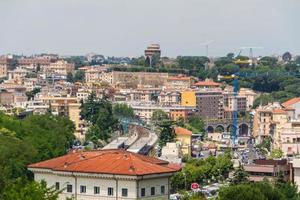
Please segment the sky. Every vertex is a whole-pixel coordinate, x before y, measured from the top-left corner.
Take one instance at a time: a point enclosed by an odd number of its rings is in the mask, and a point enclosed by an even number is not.
[[[83,55],[93,52],[109,56],[127,56],[132,57],[141,55],[148,44],[153,43],[160,44],[163,56],[175,57],[179,55],[190,55],[195,56],[206,55],[205,42],[213,40],[209,47],[209,56],[220,56],[225,55],[229,52],[238,53],[240,48],[245,46],[264,47],[260,49],[254,49],[254,55],[266,55],[281,54],[287,51],[300,55],[300,0],[8,0],[7,0],[0,0],[0,54],[6,54],[11,53],[28,55],[40,53],[57,53],[61,55]],[[248,55],[249,51],[244,49],[243,54]]]

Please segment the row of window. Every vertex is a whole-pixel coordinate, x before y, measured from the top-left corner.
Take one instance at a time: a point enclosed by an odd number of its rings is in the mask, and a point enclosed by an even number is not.
[[[107,190],[107,195],[109,196],[113,196],[114,194],[114,188],[110,187],[108,187]],[[128,197],[128,190],[127,188],[123,188],[121,189],[122,193],[122,197]],[[68,184],[66,188],[66,190],[68,193],[72,193],[73,191],[73,185],[69,184]],[[98,186],[94,186],[94,193],[95,195],[99,195],[100,193],[100,187]],[[155,187],[151,187],[150,190],[150,195],[153,196],[157,194],[156,192],[156,188]],[[85,192],[86,194],[86,186],[82,185],[80,185],[80,193],[84,194]],[[141,195],[142,197],[146,196],[146,188],[141,188]],[[160,194],[165,194],[165,186],[161,186],[160,189]],[[60,183],[58,182],[56,182],[55,185],[56,190],[60,190]]]

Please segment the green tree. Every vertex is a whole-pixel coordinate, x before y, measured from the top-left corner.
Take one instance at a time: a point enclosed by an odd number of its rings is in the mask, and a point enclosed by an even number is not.
[[[188,118],[188,122],[186,126],[186,127],[194,133],[198,133],[203,132],[205,131],[204,124],[203,120],[198,116],[192,116]]]
[[[71,82],[70,83],[74,82],[74,77],[72,73],[70,71],[68,74],[67,72],[67,77],[66,78],[67,82]]]
[[[113,112],[114,116],[124,118],[134,118],[135,116],[135,115],[134,111],[132,107],[124,103],[116,103],[118,104],[114,104],[113,108]]]
[[[74,75],[74,77],[72,81],[69,82],[84,82],[85,78],[85,72],[82,70],[77,70]]]
[[[95,92],[91,93],[86,101],[82,103],[81,108],[81,113],[80,111],[81,118],[86,120],[90,122],[92,126],[91,126],[89,132],[88,130],[87,138],[91,139],[92,137],[95,142],[95,138],[103,140],[106,142],[110,137],[112,132],[117,129],[118,121],[113,114],[113,111],[112,104],[105,98],[100,99],[96,97],[96,96]]]
[[[162,147],[166,145],[166,143],[170,142],[174,142],[176,136],[173,127],[172,128],[173,122],[169,120],[164,120],[166,121],[162,121],[159,125],[160,129],[159,139],[159,143],[160,147]]]
[[[262,193],[259,188],[253,187],[252,185],[248,184],[239,184],[237,185],[233,185],[226,187],[221,188],[218,195],[218,200],[242,200],[240,199],[247,200],[268,200]]]
[[[238,165],[240,166],[235,170],[233,175],[232,182],[234,184],[245,183],[249,181],[248,177],[249,179],[249,177],[248,173],[245,171],[242,165]]]
[[[271,156],[270,154],[271,158],[276,159],[282,158],[283,157],[283,153],[281,149],[273,149],[271,152]]]
[[[5,189],[1,197],[2,200],[57,200],[60,192],[55,190],[54,187],[47,187],[46,182],[42,181],[41,183],[34,182],[34,181],[30,182],[22,179],[18,179],[16,182],[12,183],[5,187]]]
[[[170,120],[169,115],[165,112],[163,110],[157,109],[159,110],[155,110],[152,114],[151,120],[153,124],[157,125],[162,122],[168,120]]]

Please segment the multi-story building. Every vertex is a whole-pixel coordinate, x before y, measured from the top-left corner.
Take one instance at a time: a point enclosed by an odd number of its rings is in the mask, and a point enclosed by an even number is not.
[[[7,57],[0,57],[0,78],[6,78],[7,76],[7,72],[11,63],[12,59],[11,59]]]
[[[166,106],[179,106],[180,104],[180,92],[172,91],[161,91],[159,95],[158,96],[158,101],[159,105]]]
[[[160,199],[169,199],[170,193],[170,177],[181,168],[169,165],[168,162],[153,158],[122,150],[102,150],[100,151],[90,151],[70,153],[64,156],[29,165],[28,169],[33,172],[35,181],[46,181],[47,185],[54,187],[62,192],[59,196],[59,200],[63,200],[67,198],[71,198],[83,200],[104,200],[113,199],[117,200]]]
[[[176,136],[176,140],[180,145],[180,151],[181,155],[191,155],[191,149],[192,141],[191,143],[192,132],[187,129],[180,127],[175,127],[174,129]]]
[[[16,83],[21,84],[22,84],[24,78],[25,78],[29,71],[25,69],[20,68],[16,68],[16,69],[8,71],[8,79]]]
[[[286,109],[291,109],[295,110],[295,115],[296,116],[292,117],[297,119],[300,118],[300,97],[297,97],[293,98],[283,103],[282,102],[282,106]]]
[[[196,91],[196,108],[198,109],[198,113],[197,114],[203,119],[223,119],[224,117],[224,97],[222,93],[222,90],[214,90],[216,89],[210,90],[204,90]]]
[[[66,76],[67,76],[67,74],[71,73],[73,74],[75,69],[75,65],[72,63],[68,63],[67,61],[61,60],[59,60],[53,63],[50,63],[50,65],[46,67],[46,72],[49,74],[53,73],[57,75]]]
[[[90,66],[92,67],[86,67],[87,69],[85,71],[85,81],[88,83],[100,83],[102,82],[111,84],[111,78],[110,80],[108,75],[107,77],[107,73],[106,70],[108,69],[100,66],[98,67],[94,67]]]
[[[239,92],[238,96],[242,97],[246,97],[247,110],[250,110],[253,106],[255,100],[258,96],[258,94],[256,94],[253,90],[246,88],[241,88],[239,91]]]
[[[194,81],[192,77],[184,76],[172,76],[167,79],[166,86],[167,88],[179,90],[186,89],[190,88],[192,84]]]
[[[27,96],[25,95],[26,91],[26,89],[24,86],[15,84],[0,84],[0,103],[3,105],[7,106],[11,106],[17,103],[27,101]]]
[[[265,106],[260,106],[254,111],[253,124],[253,136],[256,140],[257,143],[259,143],[266,137],[270,137],[271,135],[271,131],[272,125],[271,127],[272,122],[273,110],[282,108],[280,104],[278,103],[272,103],[274,104],[269,104]]]
[[[45,68],[49,67],[50,63],[54,61],[56,61],[57,60],[51,57],[32,57],[30,58],[22,58],[18,60],[18,64],[19,68],[27,70],[37,70],[44,71],[45,69]]]
[[[283,159],[285,160],[254,160],[254,164],[248,164],[244,165],[245,172],[246,171],[249,175],[249,179],[252,181],[261,181],[265,179],[265,178],[271,181],[274,181],[276,177],[277,177],[281,174],[283,175],[285,180],[288,181],[292,181],[292,175],[291,164],[289,164],[287,160]]]

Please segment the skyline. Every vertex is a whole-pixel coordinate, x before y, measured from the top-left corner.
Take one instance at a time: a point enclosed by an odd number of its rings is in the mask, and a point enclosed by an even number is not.
[[[0,22],[4,28],[0,33],[0,54],[23,54],[28,55],[40,53],[56,53],[62,55],[83,55],[93,52],[109,56],[123,56],[134,57],[143,55],[144,49],[151,43],[159,43],[162,50],[162,56],[175,57],[179,55],[206,55],[205,45],[200,45],[211,40],[215,40],[209,47],[209,56],[221,56],[231,52],[237,54],[241,46],[263,46],[263,49],[254,50],[254,56],[264,55],[281,54],[289,50],[293,54],[300,54],[300,27],[296,25],[300,15],[297,11],[300,7],[300,2],[296,0],[266,0],[262,2],[258,0],[230,0],[225,2],[221,0],[192,0],[188,2],[180,0],[166,0],[162,2],[158,0],[149,1],[133,0],[83,0],[56,0],[48,1],[30,0],[24,1],[14,0],[0,2]],[[248,51],[244,51],[243,55],[248,55]]]

